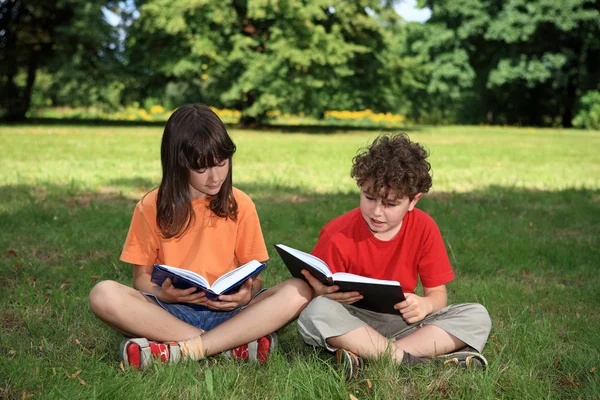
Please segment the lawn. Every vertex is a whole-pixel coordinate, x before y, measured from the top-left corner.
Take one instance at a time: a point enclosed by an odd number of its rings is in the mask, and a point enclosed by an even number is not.
[[[0,398],[249,398],[272,399],[353,398],[519,398],[600,398],[600,154],[600,132],[527,128],[453,127],[413,129],[409,134],[430,149],[435,187],[419,204],[439,225],[458,279],[448,285],[450,303],[476,301],[488,307],[494,325],[484,353],[491,365],[486,372],[429,367],[413,368],[394,366],[387,358],[369,363],[361,379],[345,385],[328,354],[303,345],[294,322],[279,332],[281,347],[267,364],[236,363],[220,357],[183,365],[156,365],[143,372],[120,369],[118,350],[122,336],[103,325],[90,313],[87,296],[94,283],[107,278],[130,284],[132,269],[118,260],[136,200],[160,181],[159,147],[161,127],[46,126],[0,126],[0,287],[4,295],[0,300]],[[291,133],[231,130],[238,149],[234,159],[234,184],[249,194],[256,203],[271,259],[262,277],[267,287],[290,277],[272,245],[280,242],[310,252],[324,223],[358,205],[358,190],[349,175],[352,157],[378,132]]]

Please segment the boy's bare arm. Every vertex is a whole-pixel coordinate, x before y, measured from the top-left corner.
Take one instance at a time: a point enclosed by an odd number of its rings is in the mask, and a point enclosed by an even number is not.
[[[441,285],[439,286],[430,288],[424,287],[424,297],[430,301],[431,305],[431,310],[428,314],[434,313],[447,306],[447,291],[445,285]]]
[[[419,322],[427,316],[443,308],[447,305],[447,293],[445,285],[430,288],[424,287],[424,296],[419,296],[412,293],[405,293],[406,300],[395,305],[395,307],[400,313],[406,321],[408,323],[412,323]]]

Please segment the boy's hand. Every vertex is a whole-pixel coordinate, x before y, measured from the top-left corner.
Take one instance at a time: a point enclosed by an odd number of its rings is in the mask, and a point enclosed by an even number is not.
[[[313,289],[314,293],[314,297],[324,296],[344,304],[352,304],[364,297],[358,292],[338,292],[339,286],[335,285],[331,286],[325,285],[315,278],[306,270],[302,270],[301,272],[305,278],[306,278]]]
[[[207,301],[206,295],[203,291],[197,292],[195,287],[191,287],[187,289],[178,289],[173,286],[170,278],[167,278],[163,283],[157,296],[160,301],[167,303],[188,303],[205,305]]]
[[[404,293],[406,300],[396,304],[394,308],[398,310],[406,322],[410,324],[420,321],[426,317],[431,311],[432,306],[430,302],[425,298],[412,293]]]
[[[242,306],[244,306],[248,304],[252,298],[252,289],[253,279],[249,278],[237,292],[232,294],[226,295],[220,295],[217,300],[206,300],[206,306],[210,309],[220,311],[230,311]]]

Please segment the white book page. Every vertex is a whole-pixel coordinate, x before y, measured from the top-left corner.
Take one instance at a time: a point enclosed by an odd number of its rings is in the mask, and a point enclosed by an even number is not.
[[[396,286],[400,286],[399,282],[395,281],[387,280],[383,280],[372,278],[362,276],[354,274],[342,272],[334,273],[332,277],[335,281],[351,282],[370,283],[384,285]]]
[[[287,252],[293,255],[297,258],[305,262],[321,272],[326,276],[331,278],[331,272],[327,264],[317,257],[313,256],[313,255],[290,247],[282,244],[276,245],[281,248]]]
[[[242,277],[249,275],[255,270],[263,264],[256,260],[251,261],[223,275],[216,280],[213,284],[211,289],[216,293],[220,293],[230,287],[235,285]]]
[[[161,265],[166,269],[172,272],[177,275],[184,277],[193,282],[197,283],[202,286],[207,288],[211,286],[208,283],[205,278],[198,274],[191,271],[170,266]]]

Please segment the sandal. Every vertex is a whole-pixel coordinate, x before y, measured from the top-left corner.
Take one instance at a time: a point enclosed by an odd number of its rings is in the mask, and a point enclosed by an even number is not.
[[[272,353],[278,346],[278,341],[277,334],[274,332],[249,343],[224,352],[222,354],[231,358],[251,361],[266,362],[270,353]]]
[[[162,343],[148,340],[144,338],[124,339],[120,345],[120,356],[123,363],[124,367],[132,367],[136,369],[145,368],[149,366],[155,359],[161,362],[177,363],[181,361],[181,351],[177,342]]]
[[[444,365],[453,365],[466,368],[475,369],[479,368],[485,370],[488,365],[488,361],[483,355],[476,351],[458,351],[455,352],[435,357],[434,359]]]
[[[359,377],[364,367],[364,362],[362,358],[354,353],[345,349],[337,349],[335,354],[337,363],[343,371],[346,383],[350,382],[350,381]]]

